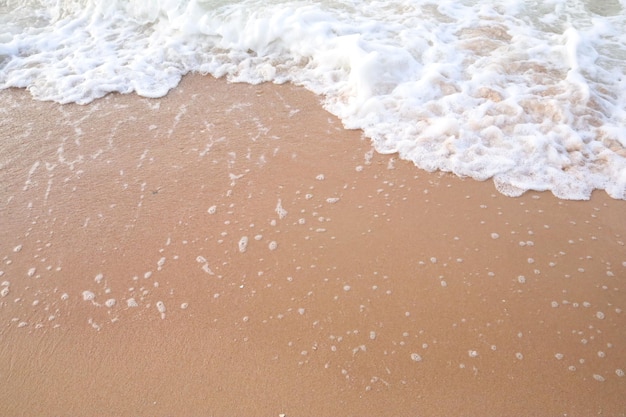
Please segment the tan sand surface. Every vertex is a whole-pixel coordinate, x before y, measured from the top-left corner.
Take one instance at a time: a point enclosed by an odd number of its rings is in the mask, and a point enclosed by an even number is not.
[[[596,192],[590,202],[562,201],[546,193],[530,192],[517,199],[498,195],[492,184],[421,171],[392,155],[377,155],[358,131],[345,131],[312,94],[292,85],[244,85],[193,75],[162,100],[112,94],[87,106],[35,102],[24,90],[0,91],[0,416],[445,416],[617,416],[626,414],[626,220],[626,203]]]

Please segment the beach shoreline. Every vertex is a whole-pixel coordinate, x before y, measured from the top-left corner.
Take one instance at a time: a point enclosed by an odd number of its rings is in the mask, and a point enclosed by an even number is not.
[[[0,259],[0,415],[250,415],[419,416],[625,415],[626,301],[625,203],[596,190],[589,201],[560,201],[547,192],[528,192],[516,199],[498,194],[493,184],[422,171],[392,155],[378,155],[358,130],[345,130],[338,119],[323,110],[314,94],[290,84],[236,84],[199,75],[189,75],[162,100],[113,93],[86,106],[36,102],[23,90],[0,91],[5,123],[0,155],[1,196]]]

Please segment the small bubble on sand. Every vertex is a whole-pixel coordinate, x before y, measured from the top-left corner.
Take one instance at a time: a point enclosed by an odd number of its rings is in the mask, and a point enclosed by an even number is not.
[[[603,382],[605,381],[605,378],[602,376],[598,374],[593,374],[593,377],[596,381]]]
[[[370,331],[369,335],[369,339],[371,340],[375,340],[376,338],[376,332],[374,331]]]
[[[616,369],[615,372],[618,377],[624,377],[625,373],[624,370],[620,369]]]
[[[520,284],[524,284],[526,282],[526,278],[524,276],[520,275],[517,279]]]
[[[552,301],[551,303],[551,307],[555,308],[559,307],[559,303],[556,301]]]
[[[110,308],[116,305],[116,300],[112,298],[107,300],[106,299],[105,305]]]
[[[324,174],[318,174],[315,178],[317,179],[315,180],[321,181],[325,179],[325,178]]]
[[[565,356],[561,353],[557,353],[556,352],[555,357],[558,360],[562,360],[564,357]]]
[[[263,236],[260,234],[258,234],[254,236],[254,238],[257,242],[258,241],[262,240]]]
[[[523,355],[523,354],[519,352],[518,351],[515,355],[518,360],[522,360],[524,356]]]
[[[599,351],[598,350],[597,355],[600,358],[604,358],[606,356],[605,352],[601,351]]]
[[[161,318],[164,319],[165,317],[166,307],[163,301],[157,301],[156,306],[157,309],[161,315]]]
[[[282,219],[286,217],[288,213],[287,210],[286,210],[283,208],[281,199],[278,199],[277,205],[276,206],[275,211],[279,217],[279,219]]]
[[[94,281],[99,284],[99,282],[100,284],[103,278],[103,274],[101,273],[97,274],[94,278]]]
[[[350,285],[344,285],[343,288],[344,291],[350,291],[351,287]]]
[[[29,277],[33,277],[34,276],[36,272],[36,268],[34,267],[33,267],[28,270],[27,274]]]
[[[83,291],[82,295],[84,301],[91,301],[95,299],[95,295],[93,292],[89,291],[85,290],[87,291]]]
[[[330,197],[332,198],[327,198],[326,201],[328,203],[333,204],[339,201],[341,199],[337,197]]]
[[[500,237],[499,234],[494,232],[495,233],[491,233],[491,238],[494,239],[498,239]]]
[[[598,311],[597,313],[596,311],[596,317],[601,320],[605,318],[605,314],[602,312]]]
[[[180,308],[184,310],[188,308],[188,303],[184,302],[185,303],[181,303]]]
[[[217,210],[217,206],[216,205],[212,205],[214,206],[209,207],[207,211],[210,214],[215,214]]]
[[[447,287],[447,282],[445,280],[441,280],[443,281],[440,281],[441,286],[443,287]]]
[[[431,263],[435,264],[436,262],[437,264],[437,258],[435,257],[431,257],[430,259]]]
[[[474,358],[478,356],[478,351],[474,350],[469,350],[468,352],[468,356],[472,358]]]
[[[134,298],[130,298],[126,300],[127,306],[132,308],[133,307],[138,307],[138,304]]]
[[[152,271],[146,271],[148,272],[144,273],[144,278],[147,279],[151,277],[152,275]]]
[[[67,293],[63,293],[61,296],[61,300],[65,300],[64,301],[69,299],[69,295]]]
[[[3,287],[1,291],[0,289],[0,297],[6,297],[9,293],[10,291],[8,285],[7,287]]]
[[[163,267],[165,263],[166,259],[165,257],[161,257],[157,263],[157,268],[159,271],[162,270]]]
[[[268,246],[269,250],[271,250],[272,251],[277,249],[277,243],[276,241],[272,241],[270,242],[269,242]]]
[[[299,307],[298,312],[300,315],[304,315],[305,314],[305,310],[304,308],[300,308]]]
[[[21,245],[22,244],[18,245],[13,248],[13,252],[18,253],[16,252],[20,252],[23,246]]]
[[[412,353],[410,356],[412,361],[417,362],[421,362],[422,360],[422,356],[417,353]]]
[[[239,252],[244,253],[247,249],[249,240],[247,236],[242,236],[244,237],[241,237],[238,243],[238,248]]]

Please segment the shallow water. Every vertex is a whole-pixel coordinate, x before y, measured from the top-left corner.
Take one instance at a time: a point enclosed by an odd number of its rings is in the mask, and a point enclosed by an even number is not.
[[[35,99],[87,103],[110,92],[135,93],[148,97],[160,97],[176,86],[187,72],[201,72],[242,82],[290,82],[301,85],[321,96],[325,108],[340,117],[345,127],[362,129],[381,153],[395,153],[428,171],[441,170],[481,180],[492,178],[498,191],[514,197],[529,189],[550,191],[562,199],[588,199],[593,189],[604,189],[612,198],[626,199],[626,2],[558,1],[545,2],[503,1],[397,1],[389,2],[339,1],[112,1],[20,1],[10,1],[0,6],[0,88],[27,87]]]

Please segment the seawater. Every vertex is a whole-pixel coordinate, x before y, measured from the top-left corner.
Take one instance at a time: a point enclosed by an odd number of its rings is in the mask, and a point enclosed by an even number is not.
[[[341,119],[346,127],[362,129],[380,153],[395,153],[428,171],[441,170],[481,180],[492,178],[498,191],[514,197],[528,190],[548,190],[563,199],[588,199],[593,189],[602,189],[615,199],[626,199],[626,0],[587,1],[577,0],[507,1],[482,0],[314,1],[112,0],[4,0],[0,2],[0,88],[26,87],[35,99],[86,104],[111,92],[134,93],[148,97],[161,97],[178,84],[184,73],[197,72],[246,83],[291,82],[321,95],[324,107]]]

